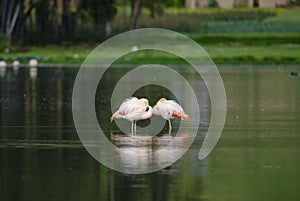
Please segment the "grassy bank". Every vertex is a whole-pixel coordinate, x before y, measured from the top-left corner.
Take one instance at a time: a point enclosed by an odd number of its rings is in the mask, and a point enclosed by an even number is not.
[[[242,34],[204,34],[206,35],[200,34],[185,34],[189,37],[195,41],[200,44],[219,44],[221,43],[229,45],[236,44],[246,45],[253,46],[261,46],[277,44],[300,44],[300,34],[298,33],[268,33],[270,34],[264,33],[246,33]]]
[[[275,43],[269,44],[261,43],[256,45],[238,42],[222,42],[218,43],[204,43],[201,45],[211,57],[215,63],[219,63],[260,64],[300,64],[300,43]],[[27,63],[29,58],[36,57],[40,59],[40,63],[50,63],[81,64],[88,55],[93,49],[94,47],[90,46],[78,45],[77,46],[66,48],[59,46],[35,47],[28,48],[27,51],[23,52],[14,51],[9,53],[1,53],[0,57],[10,63],[15,59],[21,60],[21,63]],[[160,53],[149,53],[141,51],[123,57],[119,62],[128,64],[133,63],[182,63],[181,59],[167,55],[163,55]]]

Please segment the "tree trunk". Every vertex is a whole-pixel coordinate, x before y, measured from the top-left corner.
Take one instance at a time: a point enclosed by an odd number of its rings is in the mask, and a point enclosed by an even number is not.
[[[12,1],[10,6],[6,23],[6,27],[7,43],[7,47],[10,48],[12,41],[12,34],[16,25],[18,14],[19,16],[21,4],[23,2],[19,2],[16,6],[16,7],[13,12],[13,7],[14,1]]]
[[[7,14],[8,4],[7,0],[3,0],[1,7],[2,7],[1,10],[1,32],[3,32],[3,34],[6,30],[6,22]]]
[[[130,26],[130,30],[136,29],[137,27],[138,19],[141,13],[142,4],[142,0],[131,0],[131,15]]]
[[[33,22],[33,18],[31,13],[33,9],[36,5],[38,1],[34,3],[30,1],[30,6],[28,10],[23,14],[22,15],[20,22],[20,41],[18,42],[22,43],[23,41],[23,37],[26,30],[26,27],[29,27],[30,31],[34,30],[33,29],[34,24]],[[27,18],[29,18],[29,26],[25,26],[25,21],[26,23]],[[21,9],[24,10],[24,9],[25,8]]]
[[[66,37],[67,35],[68,37],[69,32],[68,34],[69,30],[69,1],[67,0],[63,0],[63,6],[62,21],[62,34],[65,39]]]
[[[53,0],[53,4],[52,9],[53,12],[51,17],[52,17],[51,21],[53,24],[53,30],[54,36],[58,36],[59,28],[59,23],[58,8],[57,0]]]

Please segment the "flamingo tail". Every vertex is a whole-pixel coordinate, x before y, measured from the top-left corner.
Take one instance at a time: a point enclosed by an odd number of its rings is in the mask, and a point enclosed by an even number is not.
[[[188,115],[184,113],[181,117],[181,119],[188,121],[190,120],[190,119],[189,115]]]
[[[116,111],[111,117],[110,119],[111,123],[115,118],[122,118],[122,115],[125,115],[125,112],[120,111]]]
[[[174,112],[172,115],[172,117],[177,118],[188,121],[190,120],[189,114],[188,116],[187,114],[183,112],[177,113]]]
[[[110,121],[112,122],[114,119],[116,115],[116,113],[115,113],[111,116]]]

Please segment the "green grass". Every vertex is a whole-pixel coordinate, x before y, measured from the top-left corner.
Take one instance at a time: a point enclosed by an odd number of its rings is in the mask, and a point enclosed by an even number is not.
[[[77,64],[82,63],[87,56],[92,51],[93,47],[91,47],[83,45],[75,46],[68,48],[63,48],[65,47],[50,45],[52,46],[36,47],[31,47],[19,50],[20,49],[13,49],[11,52],[7,53],[0,53],[0,58],[3,59],[8,60],[8,63],[12,63],[13,60],[17,59],[21,60],[21,64],[22,63],[29,62],[27,61],[29,57],[36,57],[41,58],[41,63],[72,63]]]
[[[255,46],[259,45],[280,44],[288,44],[292,43],[296,44],[300,44],[300,34],[298,33],[291,33],[287,34],[283,33],[245,33],[241,34],[209,34],[205,35],[201,34],[186,34],[192,39],[200,44],[216,44],[220,43],[227,44],[232,44],[255,45]]]
[[[296,44],[282,43],[263,45],[265,44],[255,45],[248,45],[237,43],[233,43],[229,44],[227,43],[211,44],[207,43],[202,45],[202,46],[216,63],[227,63],[254,64],[258,63],[271,64],[300,64],[300,43]],[[33,48],[26,52],[19,52],[1,53],[0,58],[3,58],[11,63],[13,59],[20,57],[41,57],[42,59],[39,63],[44,63],[77,64],[81,64],[88,55],[93,49],[95,47],[81,45],[70,48],[63,48],[58,46],[38,47]],[[176,64],[184,63],[184,61],[176,57],[164,54],[152,52],[139,51],[137,52],[123,57],[118,63],[125,64],[155,63],[165,64],[167,63]],[[112,53],[107,53],[108,58]],[[20,61],[26,63],[29,61]]]
[[[300,64],[300,44],[280,44],[260,45],[252,46],[240,45],[236,45],[228,46],[220,44],[210,45],[212,44],[203,45],[205,50],[206,50],[216,63],[244,63],[253,64],[260,63],[269,64],[267,63],[276,64]]]
[[[291,26],[292,25],[300,25],[300,8],[296,8],[289,10],[285,10],[282,14],[268,18],[267,18],[263,21],[266,22],[276,24],[287,24]]]

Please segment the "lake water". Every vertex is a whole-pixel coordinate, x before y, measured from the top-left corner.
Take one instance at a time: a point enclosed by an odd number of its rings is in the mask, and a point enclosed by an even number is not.
[[[202,97],[200,107],[202,112],[200,126],[195,141],[182,158],[172,165],[157,172],[138,175],[121,173],[110,169],[96,161],[81,144],[74,125],[72,113],[72,90],[78,68],[64,67],[41,67],[37,69],[21,68],[15,71],[11,68],[1,69],[0,88],[0,103],[1,109],[0,122],[0,193],[2,201],[15,200],[108,200],[153,201],[186,200],[300,200],[300,170],[300,76],[290,76],[291,71],[300,71],[299,66],[220,66],[219,70],[225,86],[227,99],[227,115],[224,130],[218,143],[210,155],[203,160],[198,160],[198,153],[209,124],[210,110],[210,101],[204,84],[201,78],[188,70],[180,70],[187,80],[197,86],[197,93]],[[117,67],[106,73],[101,81],[95,101],[96,107],[103,108],[96,115],[106,136],[123,134],[114,124],[109,123],[111,90],[116,82],[128,69]],[[147,96],[152,106],[160,96],[173,97],[169,90],[155,86],[149,86],[136,92],[135,96]],[[175,121],[173,135],[181,122]],[[167,130],[167,125],[159,134],[163,137]],[[139,126],[150,124],[145,120]],[[143,145],[137,149],[144,149]]]

